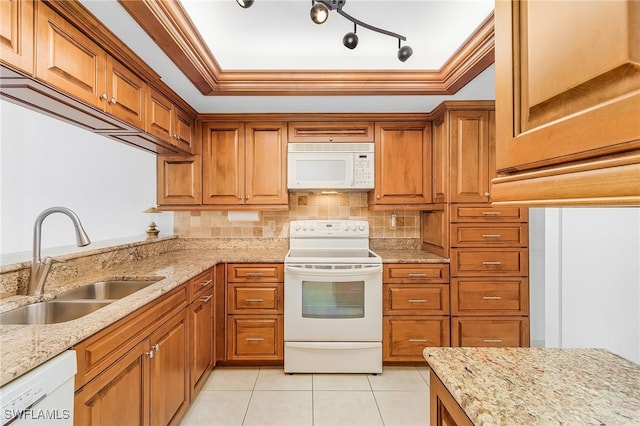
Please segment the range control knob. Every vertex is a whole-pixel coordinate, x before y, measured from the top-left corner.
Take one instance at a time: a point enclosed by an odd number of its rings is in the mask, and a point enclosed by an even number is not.
[[[365,230],[365,226],[361,224],[361,226],[360,224],[358,228],[360,231],[364,231]]]

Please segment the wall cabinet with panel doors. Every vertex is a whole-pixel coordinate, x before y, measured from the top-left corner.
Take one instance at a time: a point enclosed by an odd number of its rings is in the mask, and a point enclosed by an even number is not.
[[[640,37],[640,5],[635,1],[573,2],[514,2],[502,1],[496,3],[495,17],[496,55],[497,168],[498,176],[493,182],[492,199],[497,202],[525,205],[640,205],[640,72],[638,65],[638,41]]]
[[[174,145],[182,151],[188,153],[192,153],[195,135],[195,117],[191,116],[177,106],[166,96],[149,86],[146,102],[147,110],[145,126],[146,132],[168,143]]]
[[[385,264],[383,268],[383,362],[417,362],[424,361],[422,352],[425,346],[450,346],[449,266],[445,264]]]
[[[190,393],[188,367],[188,287],[183,285],[83,341],[74,347],[78,358],[78,372],[75,379],[75,402],[74,423],[79,425],[136,424],[151,424],[160,425],[177,424],[189,404]]]
[[[374,124],[370,121],[352,122],[328,121],[316,121],[312,122],[290,122],[288,126],[288,143],[340,142],[374,142]]]
[[[288,209],[288,193],[286,185],[286,157],[287,153],[286,136],[286,122],[244,123],[239,122],[231,123],[206,122],[202,124],[202,176],[203,204],[208,206],[257,208],[270,209]]]
[[[0,0],[0,16],[2,20],[0,26],[0,62],[13,68],[24,72],[32,76],[34,72],[34,3],[30,0]],[[4,70],[0,70],[0,74],[4,76]]]
[[[411,209],[421,209],[428,208],[431,200],[431,122],[375,122],[375,189],[369,192],[368,200],[370,210]]]
[[[177,205],[196,206],[202,204],[201,155],[187,156],[169,156],[159,155],[157,158],[157,203],[161,206],[173,206]]]
[[[190,371],[191,401],[193,401],[205,382],[215,364],[215,302],[214,298],[215,292],[215,281],[214,267],[189,280],[190,292],[190,340]]]
[[[284,354],[283,319],[284,299],[283,295],[284,287],[283,264],[227,264],[227,347],[226,360],[233,362],[252,361],[282,363]]]

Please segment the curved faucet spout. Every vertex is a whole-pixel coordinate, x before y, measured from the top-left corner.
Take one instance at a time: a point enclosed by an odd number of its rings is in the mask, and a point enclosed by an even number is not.
[[[33,256],[30,281],[28,295],[38,296],[42,294],[46,278],[48,274],[51,263],[51,258],[41,259],[41,238],[42,224],[45,218],[53,213],[62,213],[69,217],[73,223],[75,229],[77,246],[80,247],[88,245],[91,242],[76,213],[65,207],[51,207],[40,213],[36,219],[34,227],[33,248]]]

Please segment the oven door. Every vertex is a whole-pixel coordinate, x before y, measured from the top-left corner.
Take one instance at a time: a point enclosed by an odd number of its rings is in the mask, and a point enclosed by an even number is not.
[[[285,295],[284,322],[284,340],[290,342],[333,342],[382,341],[382,265],[295,265],[285,265],[284,291]]]

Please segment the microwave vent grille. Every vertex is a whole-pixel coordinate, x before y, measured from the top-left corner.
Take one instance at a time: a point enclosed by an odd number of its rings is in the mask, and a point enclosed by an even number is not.
[[[288,152],[374,152],[374,143],[288,143]]]

